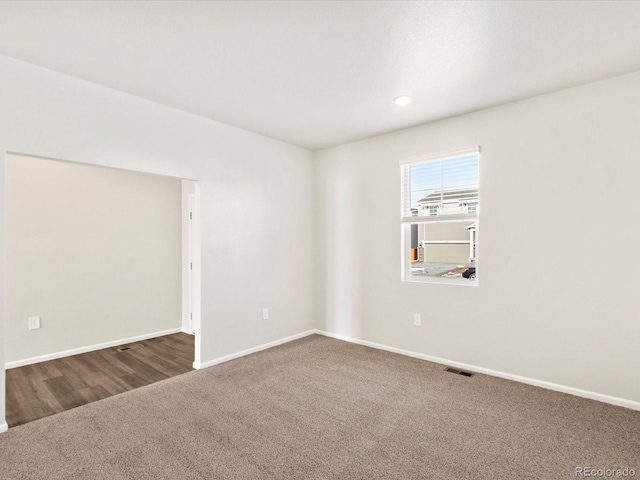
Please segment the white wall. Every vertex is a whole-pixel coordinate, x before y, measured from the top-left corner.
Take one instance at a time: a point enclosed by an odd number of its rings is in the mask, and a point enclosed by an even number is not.
[[[181,179],[14,155],[5,155],[5,230],[6,280],[5,359],[8,363],[129,338],[181,328]],[[41,316],[41,329],[29,331],[27,318]]]
[[[638,367],[640,363],[640,276],[637,271],[638,199],[640,136],[640,73],[635,73],[316,152],[314,165],[317,199],[319,253],[315,272],[321,276],[317,309],[329,332],[504,372],[640,402]],[[400,185],[398,161],[405,157],[481,145],[480,176],[479,284],[477,288],[400,282]],[[423,314],[423,327],[412,327],[413,312]]]
[[[0,159],[6,151],[115,167],[199,180],[200,192],[202,243],[202,312],[200,361],[205,362],[316,327],[313,318],[313,259],[312,172],[311,153],[307,150],[183,112],[5,57],[0,57]],[[4,371],[0,368],[0,426],[5,412]],[[0,269],[1,312],[5,312],[3,263]],[[262,321],[262,306],[270,306],[270,320]],[[5,361],[4,342],[0,340],[0,365]],[[0,211],[4,212],[4,194],[2,190]],[[0,326],[4,335],[4,317]]]

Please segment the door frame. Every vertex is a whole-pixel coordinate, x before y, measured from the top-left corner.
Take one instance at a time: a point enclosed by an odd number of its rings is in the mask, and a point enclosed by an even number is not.
[[[188,316],[186,324],[188,327],[186,333],[195,334],[194,319],[194,313],[196,302],[195,298],[194,277],[194,272],[193,268],[195,261],[195,226],[195,212],[197,207],[196,202],[196,193],[188,194],[188,240],[188,246],[187,244],[188,254],[187,258],[189,264],[187,285],[188,291]]]

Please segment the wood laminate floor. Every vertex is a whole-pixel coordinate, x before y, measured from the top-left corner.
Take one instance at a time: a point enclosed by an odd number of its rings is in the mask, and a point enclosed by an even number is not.
[[[178,333],[133,343],[11,369],[6,371],[6,390],[7,394],[6,421],[12,427],[115,395],[193,370],[192,366],[194,359],[194,336],[183,333]],[[124,347],[131,347],[119,352]]]

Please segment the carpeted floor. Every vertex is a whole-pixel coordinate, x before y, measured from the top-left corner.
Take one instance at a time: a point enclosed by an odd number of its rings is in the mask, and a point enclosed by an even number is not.
[[[0,436],[0,479],[224,479],[441,479],[454,480],[575,479],[575,467],[634,468],[640,478],[640,412],[482,375],[469,378],[445,372],[439,365],[315,335],[205,370],[196,371],[15,428]]]

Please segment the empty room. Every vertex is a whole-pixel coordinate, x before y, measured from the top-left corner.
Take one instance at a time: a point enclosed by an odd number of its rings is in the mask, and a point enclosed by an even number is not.
[[[637,271],[640,87],[640,2],[614,1],[6,1],[0,3],[0,336],[0,479],[428,479],[459,480],[623,478],[640,477],[640,276]]]

